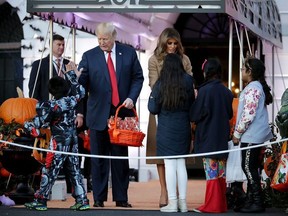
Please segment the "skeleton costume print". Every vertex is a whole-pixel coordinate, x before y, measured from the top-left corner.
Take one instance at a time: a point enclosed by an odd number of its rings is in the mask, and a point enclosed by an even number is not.
[[[70,81],[71,84],[70,89],[68,96],[43,102],[38,102],[36,106],[37,116],[31,121],[25,123],[24,127],[29,130],[32,135],[36,137],[41,136],[40,132],[40,128],[46,128],[50,127],[51,133],[51,138],[49,148],[51,150],[67,152],[78,153],[78,140],[76,130],[76,126],[74,122],[76,117],[75,110],[76,105],[85,94],[85,89],[76,81],[76,75],[74,71],[70,71],[65,74],[65,79]],[[69,178],[72,184],[72,195],[76,200],[77,203],[85,202],[87,199],[83,183],[83,179],[80,172],[78,156],[62,154],[58,153],[48,152],[46,157],[46,161],[45,165],[42,169],[42,176],[39,190],[35,194],[35,198],[40,199],[48,199],[53,185],[65,160],[67,159],[67,166]]]

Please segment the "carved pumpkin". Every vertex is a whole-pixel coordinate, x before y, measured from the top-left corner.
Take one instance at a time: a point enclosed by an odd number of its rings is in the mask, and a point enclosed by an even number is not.
[[[50,129],[46,129],[40,128],[41,134],[45,134],[46,135],[45,138],[36,138],[35,137],[34,148],[37,148],[48,149],[51,137],[51,133]],[[37,149],[33,149],[33,151],[32,155],[36,160],[42,164],[45,164],[47,151],[38,151]]]
[[[36,106],[37,100],[33,98],[24,98],[23,95],[22,91],[17,86],[17,90],[19,97],[17,98],[10,98],[3,102],[1,106],[0,107],[0,118],[2,118],[3,119],[5,123],[11,123],[14,118],[16,122],[22,124],[27,120],[34,117],[36,114]]]

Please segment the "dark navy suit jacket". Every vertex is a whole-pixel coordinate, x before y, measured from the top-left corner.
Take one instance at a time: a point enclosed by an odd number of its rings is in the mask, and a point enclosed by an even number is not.
[[[87,105],[87,112],[86,121],[87,125],[90,129],[103,130],[107,127],[107,120],[110,116],[112,90],[111,89],[110,78],[104,52],[98,46],[85,52],[80,63],[78,69],[83,68],[84,69],[79,79],[79,83],[84,86],[89,94]],[[135,105],[142,88],[143,82],[144,81],[143,72],[136,53],[135,49],[131,47],[118,43],[116,43],[116,69],[118,88],[120,100],[119,105],[123,103],[125,99],[129,98],[132,99]],[[133,112],[132,110],[124,109],[128,112]]]

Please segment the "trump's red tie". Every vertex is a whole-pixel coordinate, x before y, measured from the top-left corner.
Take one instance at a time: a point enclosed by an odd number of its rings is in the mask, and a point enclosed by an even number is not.
[[[118,88],[116,76],[116,72],[115,71],[113,62],[111,56],[111,50],[108,54],[107,63],[110,76],[111,85],[112,91],[112,104],[116,107],[119,103],[120,100],[119,99]]]

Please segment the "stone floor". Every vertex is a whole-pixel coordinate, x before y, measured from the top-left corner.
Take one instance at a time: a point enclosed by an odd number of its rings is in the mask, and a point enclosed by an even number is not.
[[[160,191],[160,186],[158,180],[152,180],[148,182],[130,182],[128,193],[129,195],[129,201],[132,205],[135,210],[139,209],[148,210],[158,210]],[[187,203],[189,210],[198,206],[204,201],[205,191],[205,180],[188,180],[187,199]],[[48,208],[67,208],[74,204],[74,200],[69,193],[67,194],[67,198],[65,201],[59,200],[52,200],[48,202]],[[112,190],[113,189],[109,188],[108,201],[104,203],[106,209],[116,208],[115,206],[115,202],[112,202]],[[91,191],[88,195],[91,203],[94,203]]]

